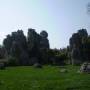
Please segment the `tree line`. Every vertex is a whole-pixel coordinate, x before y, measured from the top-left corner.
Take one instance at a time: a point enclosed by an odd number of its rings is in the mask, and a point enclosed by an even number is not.
[[[7,35],[5,39],[3,40],[3,44],[4,45],[0,46],[0,59],[5,59],[7,61],[7,65],[11,66],[24,65],[32,65],[36,63],[43,64],[59,65],[72,64],[79,64],[90,60],[90,37],[86,29],[81,29],[76,32],[78,33],[73,33],[69,41],[69,46],[65,47],[67,48],[55,49],[50,49],[50,47],[48,37],[48,33],[44,30],[39,33],[41,34],[38,34],[35,30],[35,29],[30,28],[29,30],[28,28],[27,36],[24,35],[23,30],[17,30],[16,32],[12,32],[12,33]]]

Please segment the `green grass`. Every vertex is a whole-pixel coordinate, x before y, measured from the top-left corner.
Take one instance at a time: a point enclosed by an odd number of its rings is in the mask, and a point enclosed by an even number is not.
[[[50,66],[45,66],[41,69],[37,69],[32,67],[27,66],[23,66],[21,67],[7,67],[6,70],[0,70],[0,90],[90,90],[90,74],[81,73],[77,73],[77,72],[79,68],[79,66],[65,66],[66,69],[67,67],[68,72],[64,73],[61,73],[60,70],[61,68],[60,67]]]

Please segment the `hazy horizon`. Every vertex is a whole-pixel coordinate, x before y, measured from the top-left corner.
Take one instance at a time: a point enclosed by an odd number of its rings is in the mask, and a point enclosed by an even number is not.
[[[33,28],[37,30],[35,31],[39,33],[43,30],[45,30],[48,32],[49,36],[48,38],[50,43],[50,47],[53,48],[60,48],[64,47],[68,45],[69,39],[73,33],[78,32],[76,31],[83,28],[87,29],[87,30],[90,35],[90,15],[87,14],[87,5],[90,1],[90,0],[4,0],[0,0],[0,35],[0,42],[2,45],[2,41],[6,36],[6,35],[11,33],[11,32],[19,30],[17,29],[22,29],[26,35],[28,28]]]

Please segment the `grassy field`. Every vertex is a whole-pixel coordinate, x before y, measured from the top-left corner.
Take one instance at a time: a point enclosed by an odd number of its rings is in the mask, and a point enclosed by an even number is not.
[[[76,66],[66,66],[64,67],[68,69],[68,72],[64,73],[61,73],[60,71],[61,67],[49,66],[45,66],[41,69],[37,69],[33,67],[25,66],[21,66],[23,67],[7,67],[6,70],[0,70],[0,90],[90,90],[90,74],[81,73],[77,73],[77,70],[80,68]]]

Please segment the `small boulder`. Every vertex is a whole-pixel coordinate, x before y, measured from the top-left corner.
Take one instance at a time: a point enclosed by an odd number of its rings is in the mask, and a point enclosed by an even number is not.
[[[60,72],[62,73],[66,73],[67,71],[67,69],[61,69]]]
[[[42,68],[42,65],[39,63],[35,63],[34,66],[36,68]]]
[[[85,72],[90,73],[90,63],[85,62],[85,63],[82,64],[80,70],[80,72]]]

